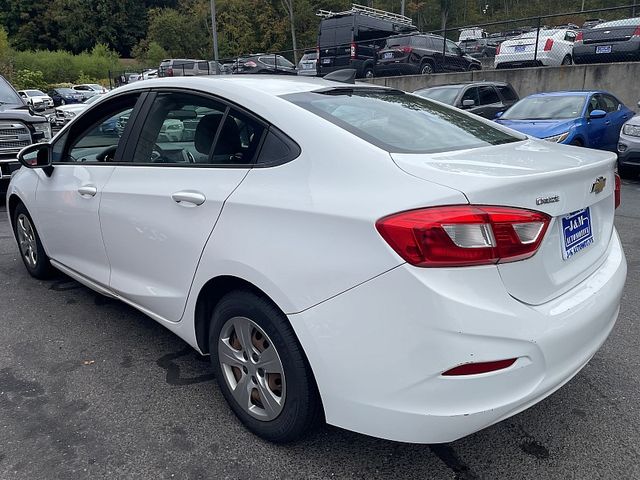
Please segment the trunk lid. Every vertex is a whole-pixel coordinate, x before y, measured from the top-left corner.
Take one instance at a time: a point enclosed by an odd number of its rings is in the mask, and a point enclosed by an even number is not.
[[[556,298],[577,285],[595,271],[604,259],[613,231],[614,207],[614,168],[616,157],[613,153],[560,145],[534,140],[529,140],[512,144],[437,154],[391,154],[398,167],[412,175],[459,190],[466,196],[471,204],[511,206],[544,212],[553,217],[539,251],[531,258],[518,262],[498,264],[498,270],[510,295],[527,304],[538,305]],[[588,208],[593,243],[564,260],[563,249],[571,230],[563,219],[573,213]],[[592,192],[592,187],[599,177],[604,177],[605,183],[601,193]],[[583,222],[585,213],[573,220]],[[557,196],[559,200],[549,203],[552,199]]]
[[[636,31],[638,26],[634,25],[624,26],[604,28],[596,28],[583,31],[583,43],[585,44],[608,43],[629,41]]]

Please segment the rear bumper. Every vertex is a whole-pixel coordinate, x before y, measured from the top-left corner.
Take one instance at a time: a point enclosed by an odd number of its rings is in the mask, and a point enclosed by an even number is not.
[[[640,60],[640,40],[638,41],[632,41],[609,44],[603,43],[574,46],[573,53],[575,63],[605,63],[635,60]],[[606,53],[596,54],[596,46],[611,45],[612,49],[611,53]]]
[[[452,441],[507,418],[535,404],[558,389],[581,370],[607,338],[616,320],[626,275],[626,262],[618,237],[614,232],[604,262],[595,273],[573,289],[550,302],[534,307],[521,303],[508,295],[496,268],[492,266],[460,269],[422,269],[403,265],[317,306],[289,317],[313,369],[322,398],[327,421],[331,424],[369,435],[403,442],[432,443]],[[518,358],[511,367],[497,372],[461,377],[443,377],[440,373],[463,363],[499,360]]]
[[[414,64],[406,62],[390,62],[386,63],[379,63],[375,65],[374,69],[376,76],[404,75],[415,75],[420,73],[420,69],[419,65]]]

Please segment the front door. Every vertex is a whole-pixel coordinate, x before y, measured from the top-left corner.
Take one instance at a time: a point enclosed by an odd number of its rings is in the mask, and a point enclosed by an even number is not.
[[[37,170],[40,177],[37,189],[36,200],[38,223],[42,238],[46,240],[45,247],[50,258],[104,286],[109,284],[109,264],[102,238],[98,212],[103,189],[114,171],[113,163],[122,152],[123,144],[119,135],[102,133],[101,125],[123,115],[129,117],[137,101],[139,93],[115,99],[90,112],[68,129],[53,145],[53,170],[48,177],[42,169]]]
[[[130,165],[117,165],[104,190],[100,210],[100,217],[106,249],[111,265],[111,289],[138,307],[169,321],[180,321],[200,256],[222,210],[225,201],[244,179],[253,160],[265,129],[258,120],[207,96],[194,93],[159,91],[153,100],[145,120],[137,122],[133,133],[138,143],[127,148],[126,157],[131,154]]]

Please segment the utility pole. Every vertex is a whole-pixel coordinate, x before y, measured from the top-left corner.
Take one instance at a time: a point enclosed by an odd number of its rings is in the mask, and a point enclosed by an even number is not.
[[[219,64],[218,43],[217,26],[216,19],[216,13],[215,0],[210,0],[211,13],[212,27],[214,56],[215,70],[216,75],[220,74],[219,68]]]
[[[582,4],[581,11],[584,11],[585,7],[585,0],[582,0]]]
[[[404,16],[405,14],[405,0],[401,0],[401,10],[400,14]]]

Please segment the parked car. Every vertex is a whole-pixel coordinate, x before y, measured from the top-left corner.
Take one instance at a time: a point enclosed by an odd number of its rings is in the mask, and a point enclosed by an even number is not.
[[[494,119],[499,112],[504,112],[520,99],[510,84],[502,82],[473,82],[463,84],[445,85],[417,90],[413,94],[426,98],[432,99],[462,109],[489,119]]]
[[[604,63],[624,61],[640,61],[640,18],[627,19],[601,23],[588,30],[579,33],[574,46],[573,54],[575,63]]]
[[[319,75],[323,76],[334,71],[347,68],[355,69],[357,78],[373,78],[377,50],[383,46],[387,37],[402,33],[417,32],[417,28],[412,24],[411,19],[400,15],[354,4],[351,9],[343,12],[319,12],[323,17],[320,23],[318,36],[319,54],[318,67]]]
[[[281,55],[263,54],[256,54],[239,58],[232,68],[232,74],[272,74],[293,75],[297,74],[296,69],[294,64]]]
[[[48,108],[52,108],[54,105],[53,99],[48,95],[41,91],[36,89],[32,89],[28,90],[21,90],[17,93],[25,100],[27,104],[32,106],[36,111],[44,110]]]
[[[4,195],[13,172],[21,167],[16,157],[19,151],[26,146],[42,141],[48,141],[51,137],[51,129],[48,121],[43,115],[37,114],[27,106],[26,102],[6,79],[0,75],[0,194]]]
[[[467,39],[460,42],[459,46],[462,52],[466,55],[468,55],[474,58],[485,58],[494,57],[499,43],[489,38],[483,38],[479,39]]]
[[[507,418],[539,402],[570,380],[595,354],[615,325],[626,276],[626,260],[613,221],[621,193],[615,154],[556,145],[530,138],[465,112],[394,89],[296,77],[264,78],[241,76],[234,78],[172,78],[124,86],[77,117],[52,143],[28,147],[19,154],[24,167],[13,176],[7,198],[8,214],[27,273],[43,279],[55,268],[102,294],[121,300],[147,314],[202,353],[209,353],[218,387],[241,422],[262,438],[282,443],[306,435],[320,420],[361,433],[403,442],[447,443]],[[194,137],[190,142],[159,141],[163,121],[175,118],[198,120]],[[102,135],[94,126],[125,113],[129,118],[122,139]],[[35,297],[46,285],[24,283]],[[163,405],[168,416],[183,405]]]
[[[468,28],[460,29],[460,32],[458,41],[458,45],[464,41],[471,40],[476,40],[486,38],[490,35],[483,29],[478,27],[474,27],[472,28]]]
[[[149,70],[145,70],[142,75],[143,79],[144,80],[156,78],[158,77],[158,69],[147,69]]]
[[[640,114],[629,120],[623,127],[621,131],[617,149],[618,153],[618,171],[622,177],[628,177],[637,176],[640,171]]]
[[[494,62],[495,68],[514,68],[536,66],[550,66],[569,65],[573,63],[573,47],[577,34],[574,30],[567,29],[559,30],[540,30],[536,49],[537,32],[529,32],[513,39],[502,42],[498,47]]]
[[[94,95],[79,103],[64,105],[59,106],[55,108],[53,119],[53,123],[56,127],[60,128],[73,119],[80,113],[84,111],[91,104],[100,99],[100,95]]]
[[[81,94],[85,100],[93,96],[107,93],[107,89],[102,86],[98,84],[79,84],[81,85],[76,85],[71,88]]]
[[[497,121],[501,124],[526,134],[552,142],[568,144],[616,152],[621,128],[625,122],[635,114],[608,91],[565,91],[531,95],[521,100],[499,117]]]
[[[211,61],[194,59],[166,59],[161,62],[158,71],[158,76],[163,77],[184,76],[216,75],[216,66],[215,61]]]
[[[316,76],[317,72],[318,52],[314,50],[305,52],[300,61],[297,68],[297,74],[305,76]]]
[[[56,88],[49,91],[48,94],[52,99],[55,106],[77,103],[84,101],[84,95],[70,88]]]
[[[478,70],[482,68],[481,61],[464,54],[455,43],[440,36],[428,34],[411,34],[391,37],[387,39],[384,46],[378,53],[377,61],[375,65],[375,76],[382,76],[416,74],[429,74],[439,72],[448,72]]]

